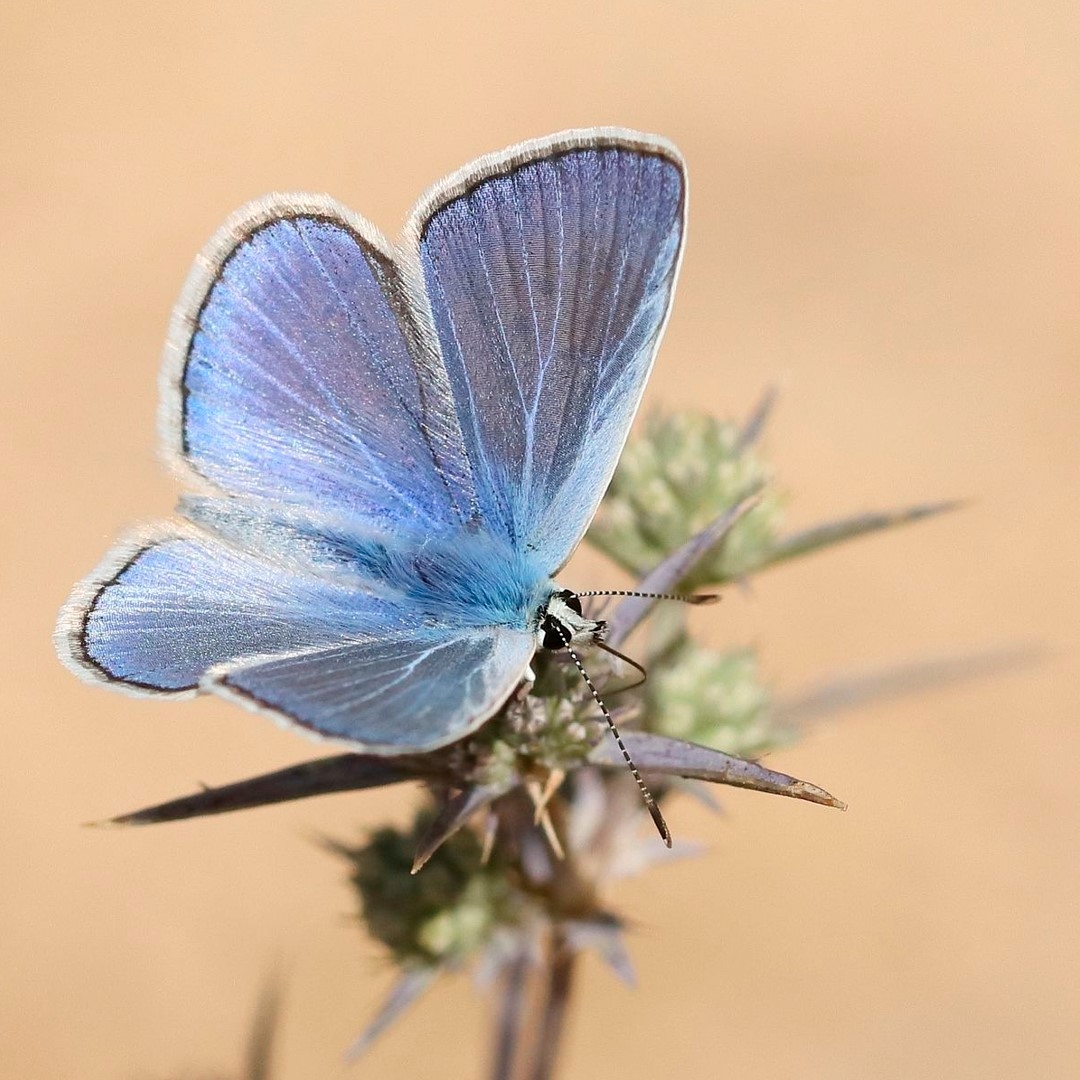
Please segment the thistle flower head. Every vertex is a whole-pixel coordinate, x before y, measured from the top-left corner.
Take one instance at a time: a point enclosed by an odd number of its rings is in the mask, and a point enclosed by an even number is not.
[[[747,493],[764,485],[770,473],[738,426],[700,413],[650,417],[643,437],[628,444],[590,533],[589,541],[634,575],[644,574]],[[736,578],[760,564],[774,538],[783,513],[779,496],[768,491],[728,534],[724,542],[682,582],[687,590]]]
[[[425,807],[407,830],[384,826],[373,833],[366,842],[354,848],[339,846],[335,849],[351,863],[351,880],[359,896],[361,916],[369,932],[388,949],[396,963],[405,968],[459,964],[485,946],[497,928],[517,926],[522,914],[520,901],[510,884],[500,859],[484,861],[481,857],[481,843],[469,829],[458,832],[433,854],[421,875],[411,873],[417,847],[432,823],[433,813]]]
[[[687,637],[682,636],[659,657],[654,657],[653,673],[644,688],[642,723],[646,730],[711,747],[735,756],[755,759],[790,742],[792,734],[776,724],[772,717],[770,694],[761,679],[756,655],[749,648],[720,652],[699,645]]]

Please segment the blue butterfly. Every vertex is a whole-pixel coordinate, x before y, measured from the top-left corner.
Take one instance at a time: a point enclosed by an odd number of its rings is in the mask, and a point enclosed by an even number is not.
[[[180,521],[144,528],[121,542],[74,592],[61,614],[55,641],[62,660],[79,675],[131,693],[181,698],[206,690],[369,754],[416,753],[457,741],[492,717],[527,676],[535,649],[587,644],[602,637],[603,624],[584,618],[579,598],[553,581],[582,538],[612,474],[641,397],[670,308],[685,232],[686,184],[682,158],[665,140],[618,129],[569,131],[483,157],[435,185],[411,212],[400,244],[391,244],[367,221],[324,195],[270,195],[235,213],[196,260],[174,313],[165,351],[160,426],[166,455],[190,491],[179,502]]]

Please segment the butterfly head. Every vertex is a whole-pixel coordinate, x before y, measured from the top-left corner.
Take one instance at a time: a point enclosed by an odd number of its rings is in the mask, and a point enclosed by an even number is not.
[[[606,630],[606,622],[592,620],[584,616],[580,598],[570,590],[558,589],[551,593],[539,611],[537,634],[541,646],[546,649],[557,650],[570,646],[581,646],[590,645],[602,640]]]

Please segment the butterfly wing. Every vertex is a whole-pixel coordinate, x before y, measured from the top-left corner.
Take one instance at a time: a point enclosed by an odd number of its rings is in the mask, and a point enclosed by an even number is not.
[[[450,389],[430,329],[417,320],[424,307],[409,301],[411,289],[381,236],[370,224],[325,196],[270,196],[234,214],[196,261],[172,320],[163,373],[162,432],[166,451],[189,480],[207,482],[228,493],[353,514],[370,527],[427,534],[448,531],[474,519],[475,497]]]
[[[60,615],[55,641],[62,660],[79,675],[137,693],[177,695],[193,694],[209,667],[245,656],[316,646],[348,638],[401,629],[401,609],[365,592],[251,554],[189,526],[168,524],[140,531],[118,545],[95,572],[76,588]]]
[[[210,672],[203,685],[217,693],[330,738],[341,739],[370,753],[422,752],[448,744],[475,730],[499,709],[522,679],[536,646],[533,634],[499,627],[480,630],[433,628],[358,642],[344,642],[225,665]]]
[[[490,528],[500,528],[515,546],[539,552],[548,571],[555,572],[578,543],[609,481],[639,402],[668,313],[682,246],[686,200],[684,171],[677,151],[664,141],[617,130],[595,129],[528,143],[479,161],[437,185],[418,205],[406,230],[407,244],[420,264],[479,499]]]
[[[188,696],[201,689],[215,692],[306,730],[375,753],[416,752],[440,746],[474,731],[498,709],[522,679],[535,648],[534,635],[523,631],[424,624],[415,612],[341,582],[242,551],[191,526],[178,525],[143,532],[118,546],[94,576],[79,587],[61,614],[56,643],[62,659],[78,674],[138,694]]]

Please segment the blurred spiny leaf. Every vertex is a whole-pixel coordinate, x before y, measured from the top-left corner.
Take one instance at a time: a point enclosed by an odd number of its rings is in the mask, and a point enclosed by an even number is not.
[[[753,571],[813,552],[841,542],[898,526],[912,523],[965,506],[963,500],[943,500],[880,512],[863,513],[816,526],[776,539],[759,563],[747,569]]]
[[[248,1041],[243,1070],[237,1073],[193,1073],[183,1074],[176,1080],[258,1080],[271,1080],[276,1038],[280,1022],[280,1011],[282,986],[279,978],[273,977],[261,992]]]
[[[429,987],[439,972],[433,967],[407,968],[394,985],[390,993],[375,1015],[346,1051],[346,1058],[351,1062],[363,1055],[375,1040],[393,1024]]]
[[[782,536],[778,530],[784,513],[781,497],[765,485],[770,473],[756,455],[756,442],[769,409],[760,406],[747,428],[704,415],[685,413],[649,419],[643,435],[627,445],[587,539],[629,572],[641,577],[754,490],[763,489],[759,501],[733,525],[708,557],[700,559],[678,584],[685,592],[738,579],[765,568],[842,542],[959,508],[961,501],[939,501],[879,512],[863,513]]]
[[[835,717],[840,712],[860,707],[874,706],[907,696],[942,690],[968,681],[986,679],[1029,669],[1046,661],[1051,654],[1045,645],[1035,642],[1016,642],[971,651],[918,658],[903,662],[839,674],[797,693],[791,694],[776,703],[775,714],[779,721],[800,733],[818,720]]]

